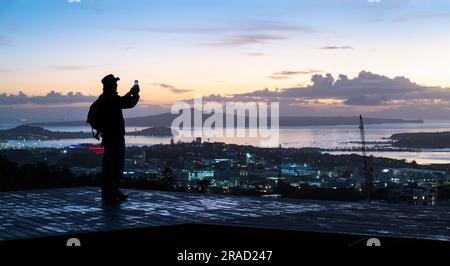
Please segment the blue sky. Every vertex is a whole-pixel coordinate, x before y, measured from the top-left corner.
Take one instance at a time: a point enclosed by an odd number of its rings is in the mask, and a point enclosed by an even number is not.
[[[390,77],[403,76],[425,87],[450,87],[450,5],[450,1],[398,0],[218,0],[147,0],[0,0],[0,92],[9,94],[21,91],[28,95],[44,95],[53,90],[63,93],[71,91],[94,96],[100,92],[99,79],[110,72],[121,76],[122,89],[124,93],[136,78],[143,88],[143,101],[149,104],[166,104],[198,94],[208,95],[213,94],[231,95],[251,92],[265,88],[270,90],[310,86],[312,75],[330,73],[336,77],[342,73],[353,79],[363,70]]]

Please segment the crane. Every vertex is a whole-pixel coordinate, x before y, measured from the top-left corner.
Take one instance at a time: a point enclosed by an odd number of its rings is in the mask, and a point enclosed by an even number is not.
[[[368,160],[366,150],[366,144],[365,135],[364,122],[361,114],[360,117],[360,124],[359,126],[361,138],[362,152],[364,167],[365,186],[365,190],[366,194],[368,200],[370,200],[373,187],[373,169],[368,164]]]

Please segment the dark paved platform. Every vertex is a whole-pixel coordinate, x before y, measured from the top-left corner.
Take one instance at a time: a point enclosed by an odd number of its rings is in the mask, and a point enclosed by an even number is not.
[[[99,189],[87,187],[78,188],[7,192],[0,193],[0,243],[9,240],[47,238],[71,235],[155,228],[166,228],[173,226],[194,225],[192,226],[207,225],[213,231],[225,225],[250,229],[278,230],[323,234],[334,234],[429,240],[450,243],[450,208],[437,206],[433,207],[396,205],[375,203],[353,203],[287,199],[270,199],[258,197],[243,197],[134,190],[125,190],[130,197],[129,201],[117,205],[103,204],[99,196]]]

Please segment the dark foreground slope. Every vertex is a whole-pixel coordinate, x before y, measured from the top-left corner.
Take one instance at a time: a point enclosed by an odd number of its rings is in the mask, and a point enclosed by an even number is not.
[[[363,245],[371,237],[379,238],[385,245],[414,246],[449,246],[450,236],[447,228],[450,217],[450,208],[444,207],[409,206],[375,203],[352,203],[324,201],[285,199],[270,199],[258,197],[239,197],[133,190],[126,191],[130,196],[129,201],[119,204],[105,204],[100,200],[98,188],[80,188],[6,192],[0,193],[0,246],[37,245],[64,246],[68,238],[77,237],[84,245],[93,247],[112,246],[120,247],[191,248],[269,249],[310,246],[320,247],[353,246]]]

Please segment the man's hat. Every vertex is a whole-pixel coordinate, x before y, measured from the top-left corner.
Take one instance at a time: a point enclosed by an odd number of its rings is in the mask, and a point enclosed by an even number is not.
[[[102,84],[107,85],[112,84],[114,84],[119,80],[121,79],[118,77],[113,76],[115,75],[110,74],[106,76],[101,80]]]

